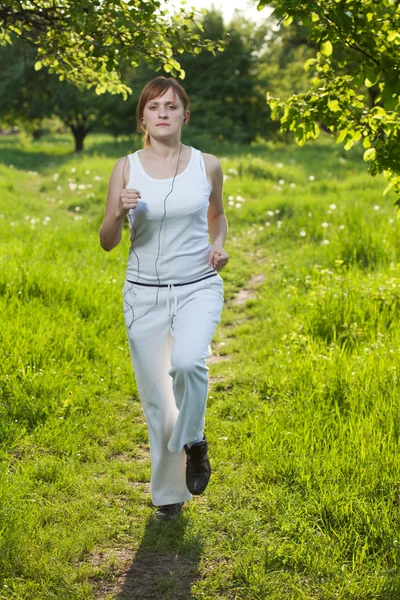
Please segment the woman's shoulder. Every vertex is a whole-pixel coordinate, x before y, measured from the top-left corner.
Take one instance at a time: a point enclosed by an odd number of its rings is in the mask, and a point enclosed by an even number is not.
[[[133,155],[125,155],[117,160],[114,165],[112,174],[116,175],[123,178],[124,186],[125,187],[129,181],[130,171],[130,164],[129,157]]]
[[[202,154],[207,172],[211,175],[220,173],[222,170],[220,162],[217,157],[211,154],[202,152],[201,154]]]
[[[128,162],[129,164],[129,159],[133,157],[135,153],[131,153],[133,154],[127,154],[123,156],[118,159],[117,160],[114,165],[115,168],[123,168]]]

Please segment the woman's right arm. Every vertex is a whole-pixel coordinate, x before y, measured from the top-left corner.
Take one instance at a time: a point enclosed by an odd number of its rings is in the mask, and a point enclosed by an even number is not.
[[[118,245],[121,239],[122,230],[125,217],[131,209],[135,209],[141,196],[139,191],[134,189],[125,189],[125,180],[129,182],[129,162],[125,157],[118,160],[114,167],[110,177],[105,214],[104,219],[99,231],[100,245],[104,250],[109,251]],[[123,170],[126,163],[128,169]]]

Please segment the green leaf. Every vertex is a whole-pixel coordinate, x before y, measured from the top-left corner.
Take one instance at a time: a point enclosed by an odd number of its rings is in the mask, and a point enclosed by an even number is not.
[[[386,196],[389,191],[391,190],[394,185],[394,183],[392,182],[388,184],[383,193],[383,196]],[[396,202],[400,202],[400,198],[399,200]]]
[[[35,71],[39,71],[43,66],[41,61],[36,61],[34,65],[34,69]]]
[[[364,161],[371,161],[375,159],[376,157],[376,152],[375,148],[369,148],[364,152],[363,157]]]
[[[347,152],[349,150],[353,147],[354,143],[354,140],[350,138],[351,139],[348,139],[344,146],[344,148]]]
[[[328,107],[332,112],[336,112],[341,110],[339,105],[338,100],[334,99],[336,100],[328,100]]]
[[[303,67],[305,71],[308,71],[311,67],[315,65],[317,61],[318,60],[314,58],[310,58],[304,63]]]
[[[387,113],[385,109],[379,106],[376,106],[372,108],[371,113],[375,116],[379,118],[383,118],[387,116]]]
[[[369,137],[367,136],[366,135],[363,139],[363,147],[367,149],[371,147],[371,142]]]
[[[324,42],[321,45],[320,51],[323,56],[328,57],[332,55],[333,47],[332,48],[332,43],[328,40]]]
[[[348,133],[349,132],[345,129],[340,131],[336,141],[339,143],[343,142],[346,137]]]

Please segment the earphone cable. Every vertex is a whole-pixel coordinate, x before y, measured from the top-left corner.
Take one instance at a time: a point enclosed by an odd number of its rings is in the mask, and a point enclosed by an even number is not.
[[[178,172],[180,159],[183,145],[181,142],[175,173],[172,180],[171,189],[164,199],[164,212],[160,224],[158,235],[158,250],[155,262],[155,273],[160,287],[161,283],[157,265],[160,256],[161,246],[161,235],[162,227],[166,214],[166,203],[168,198],[172,193],[174,189],[174,185]],[[124,294],[124,300],[128,305],[132,313],[132,319],[128,327],[129,330],[133,323],[139,319],[144,317],[150,312],[155,309],[158,304],[159,287],[157,287],[155,303],[142,315],[135,318],[134,308],[126,302],[125,295],[130,292],[134,284],[133,282],[131,286]],[[134,238],[131,237],[131,246],[130,250],[133,251],[137,259],[138,267],[137,277],[136,281],[139,281],[139,258],[134,249],[133,244],[136,238],[136,230],[128,212],[128,217],[131,227],[134,231]]]

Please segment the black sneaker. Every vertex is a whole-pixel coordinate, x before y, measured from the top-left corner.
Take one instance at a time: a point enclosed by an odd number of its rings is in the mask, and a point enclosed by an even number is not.
[[[159,506],[155,514],[156,517],[161,520],[174,520],[178,518],[180,514],[183,504],[183,502],[179,503],[171,504],[169,505]]]
[[[186,484],[189,491],[194,495],[200,495],[205,489],[209,481],[211,473],[211,468],[207,453],[208,449],[208,444],[204,435],[202,442],[194,444],[190,449],[186,444],[184,447],[187,457],[186,464]]]

